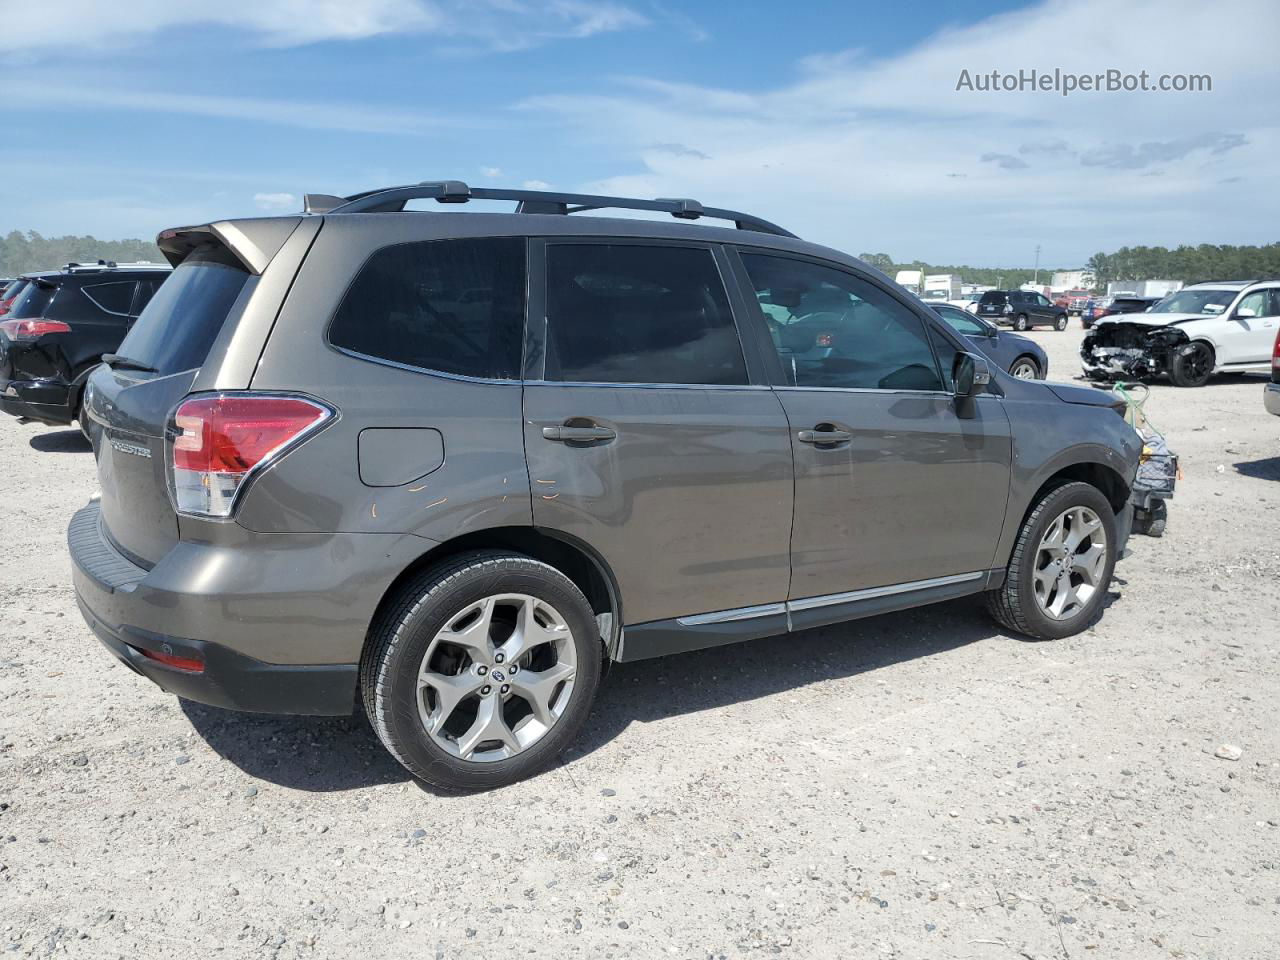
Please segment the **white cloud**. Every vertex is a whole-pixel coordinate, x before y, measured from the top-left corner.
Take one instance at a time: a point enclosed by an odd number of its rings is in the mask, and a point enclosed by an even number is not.
[[[648,19],[626,6],[609,0],[597,3],[574,0],[287,0],[218,0],[214,4],[175,0],[64,0],[42,4],[26,0],[0,0],[0,22],[4,23],[6,57],[31,57],[49,49],[61,54],[76,47],[109,49],[123,41],[139,40],[175,28],[221,27],[239,31],[261,45],[288,47],[326,41],[351,41],[392,33],[430,34],[494,50],[515,50],[559,39],[579,38],[646,25]]]
[[[854,252],[871,249],[941,261],[1029,262],[1038,242],[1047,261],[1064,266],[1125,243],[1271,242],[1280,211],[1280,191],[1258,191],[1271,178],[1280,144],[1280,105],[1268,94],[1280,86],[1274,39],[1280,32],[1280,7],[1271,0],[1243,0],[1212,6],[1189,0],[1138,0],[1118,6],[1106,0],[1049,0],[1036,6],[939,33],[904,53],[883,58],[861,51],[806,57],[791,84],[749,91],[628,77],[606,92],[528,98],[522,105],[534,115],[567,127],[572,137],[629,172],[585,185],[585,189],[645,196],[694,196],[709,204],[748,209],[806,236]],[[961,69],[989,72],[992,64],[1087,73],[1119,71],[1213,75],[1211,93],[986,93],[955,91]],[[1045,38],[1076,35],[1089,22],[1108,25],[1081,48],[1054,48]],[[1143,168],[1158,164],[1164,176],[1143,178]],[[1009,51],[1037,51],[1025,65]],[[1224,24],[1249,24],[1249,29],[1224,29]]]
[[[539,179],[529,179],[522,182],[522,188],[529,190],[550,190],[553,186],[549,183]]]
[[[492,179],[502,177],[502,172],[501,168],[493,166],[483,166],[479,168],[482,176]]]
[[[265,211],[273,212],[294,211],[300,209],[300,201],[296,195],[288,192],[259,192],[254,195],[253,200],[257,207]]]
[[[20,78],[14,79],[6,76],[6,93],[11,101],[25,109],[57,106],[194,115],[253,121],[300,128],[382,134],[421,134],[465,127],[470,122],[463,118],[441,118],[416,110],[406,110],[346,102],[330,103],[120,89],[90,80],[77,84],[53,83]]]

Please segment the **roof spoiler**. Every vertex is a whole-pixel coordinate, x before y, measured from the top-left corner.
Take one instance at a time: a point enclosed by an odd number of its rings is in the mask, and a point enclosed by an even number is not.
[[[162,231],[157,237],[156,244],[172,266],[177,266],[197,249],[204,247],[221,247],[228,251],[251,273],[260,275],[302,221],[302,216],[217,221],[210,224],[179,227]]]

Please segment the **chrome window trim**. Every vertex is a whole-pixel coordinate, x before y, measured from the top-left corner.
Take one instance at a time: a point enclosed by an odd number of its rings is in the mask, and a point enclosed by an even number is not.
[[[540,379],[523,381],[528,386],[568,387],[619,388],[703,390],[715,390],[738,391],[748,390],[765,391],[772,389],[769,385],[761,384],[697,384],[675,383],[624,382],[558,381]]]

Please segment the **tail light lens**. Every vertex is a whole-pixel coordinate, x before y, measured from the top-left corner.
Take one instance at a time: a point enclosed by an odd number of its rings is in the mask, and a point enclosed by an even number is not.
[[[1012,305],[1007,304],[1003,307],[1002,314],[1010,314],[1013,312]]]
[[[64,322],[39,319],[29,320],[11,320],[0,322],[0,330],[4,331],[11,340],[17,341],[34,340],[46,334],[71,332],[70,326]]]
[[[1280,332],[1278,332],[1273,351],[1272,364],[1272,378],[1273,382],[1280,383]]]
[[[242,393],[193,396],[179,405],[173,416],[169,433],[170,486],[176,509],[179,513],[223,519],[232,515],[238,495],[252,477],[334,417],[334,410],[314,400],[292,395]]]

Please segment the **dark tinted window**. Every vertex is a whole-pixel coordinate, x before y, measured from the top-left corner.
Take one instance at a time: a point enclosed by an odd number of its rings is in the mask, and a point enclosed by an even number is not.
[[[143,310],[154,294],[158,284],[154,281],[141,281],[137,284],[137,288],[131,309],[131,313],[136,316]]]
[[[943,376],[943,380],[948,390],[954,390],[954,378],[953,374],[955,362],[960,352],[941,332],[930,326],[928,330],[928,334],[939,362]]]
[[[744,254],[743,260],[789,381],[799,386],[916,390],[941,390],[942,383],[922,319],[908,307],[874,284],[838,269],[779,257]]]
[[[189,257],[162,283],[117,350],[118,354],[154,368],[162,375],[198,368],[203,364],[232,306],[243,289],[249,276],[243,269],[226,264],[213,254],[206,256],[196,253]]]
[[[980,297],[979,304],[996,304],[1003,305],[1006,301],[1006,293],[998,291],[986,291]]]
[[[634,245],[549,245],[547,249],[547,380],[616,383],[746,384],[747,377],[741,348],[720,275],[709,249]]]
[[[361,354],[429,370],[479,378],[519,379],[525,303],[525,241],[521,238],[480,238],[407,243],[381,249],[369,259],[344,297],[329,330],[330,343]]]
[[[14,300],[4,319],[32,319],[45,316],[57,290],[56,285],[37,283],[33,281],[24,286]]]
[[[14,298],[22,289],[28,281],[19,278],[11,281],[5,285],[3,291],[0,291],[0,300],[8,300]]]
[[[129,313],[134,294],[135,281],[121,281],[86,285],[81,288],[81,293],[99,308],[113,314],[124,315]]]

